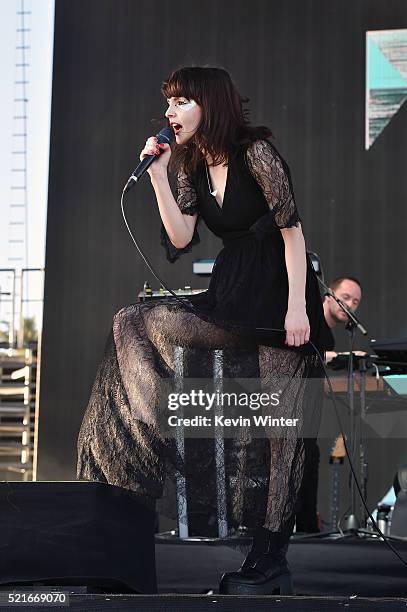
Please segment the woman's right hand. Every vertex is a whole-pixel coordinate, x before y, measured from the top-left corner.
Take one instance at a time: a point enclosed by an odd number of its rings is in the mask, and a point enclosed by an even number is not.
[[[147,171],[151,178],[166,171],[171,155],[171,147],[168,143],[158,144],[157,136],[153,136],[148,138],[144,147],[140,154],[140,161],[144,159],[147,155],[154,155],[160,153],[159,157],[151,164]]]

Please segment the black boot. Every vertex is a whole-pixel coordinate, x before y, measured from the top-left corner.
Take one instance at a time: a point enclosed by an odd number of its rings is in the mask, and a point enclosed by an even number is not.
[[[222,577],[219,590],[220,594],[240,595],[245,594],[261,595],[272,594],[288,595],[293,594],[293,588],[291,575],[286,558],[287,549],[293,526],[293,521],[289,520],[281,532],[272,532],[262,527],[255,531],[251,550],[238,571],[225,573]]]

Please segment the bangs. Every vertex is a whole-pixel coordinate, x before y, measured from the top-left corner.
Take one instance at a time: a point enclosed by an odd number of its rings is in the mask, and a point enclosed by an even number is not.
[[[161,92],[166,99],[183,98],[195,101],[201,108],[201,115],[199,124],[192,137],[181,145],[174,144],[170,161],[172,168],[177,170],[181,169],[190,177],[197,170],[198,164],[210,154],[214,166],[227,162],[230,154],[237,148],[260,139],[266,139],[271,136],[271,131],[266,126],[251,126],[248,117],[248,110],[243,109],[243,104],[249,100],[242,97],[228,72],[222,68],[207,66],[190,66],[178,68],[162,81]],[[168,126],[169,122],[166,111],[165,116]]]
[[[175,72],[166,80],[162,82],[161,92],[165,98],[180,97],[184,97],[188,99],[192,99],[199,103],[201,99],[202,79],[195,73],[196,69],[183,68]]]

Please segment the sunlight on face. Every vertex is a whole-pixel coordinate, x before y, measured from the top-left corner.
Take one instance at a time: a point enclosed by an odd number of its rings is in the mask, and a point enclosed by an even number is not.
[[[361,300],[361,292],[360,288],[358,284],[350,280],[345,279],[340,285],[335,293],[348,307],[350,310],[355,311],[358,307]]]
[[[181,144],[187,142],[196,132],[202,120],[202,109],[194,100],[183,97],[173,97],[167,100],[168,108],[165,114],[168,120],[170,125],[173,129],[175,134],[177,144]]]
[[[335,291],[336,296],[346,305],[351,312],[355,312],[360,305],[361,297],[361,290],[359,285],[353,281],[345,279]],[[348,318],[346,314],[334,300],[330,298],[330,314],[337,322],[347,321]]]

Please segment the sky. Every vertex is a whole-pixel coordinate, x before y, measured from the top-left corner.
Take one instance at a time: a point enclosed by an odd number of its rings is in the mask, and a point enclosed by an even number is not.
[[[45,247],[51,102],[54,11],[54,0],[0,0],[0,73],[1,77],[0,104],[0,268],[19,266],[34,268],[43,268],[45,263]],[[18,13],[23,10],[31,13],[24,16],[26,30],[24,34],[28,46],[26,59],[27,125],[27,213],[28,259],[24,244],[10,243],[10,239],[25,237],[25,226],[14,224],[25,220],[24,208],[10,208],[11,203],[19,203],[24,200],[24,192],[11,187],[24,184],[24,174],[15,169],[24,165],[24,157],[11,154],[23,141],[21,137],[12,135],[21,132],[23,121],[13,118],[20,116],[23,105],[14,101],[22,90],[22,85],[14,83],[21,79],[22,68],[15,65],[20,61],[22,51],[16,48],[22,41],[21,17]],[[26,288],[31,299],[42,299],[41,274],[30,274],[31,281]],[[41,324],[42,307],[38,304],[25,307],[25,316],[36,316],[37,324]],[[11,305],[6,302],[7,296],[0,296],[0,321],[10,317]],[[10,275],[0,271],[0,292],[10,292]],[[9,258],[23,254],[23,262],[13,262]]]

